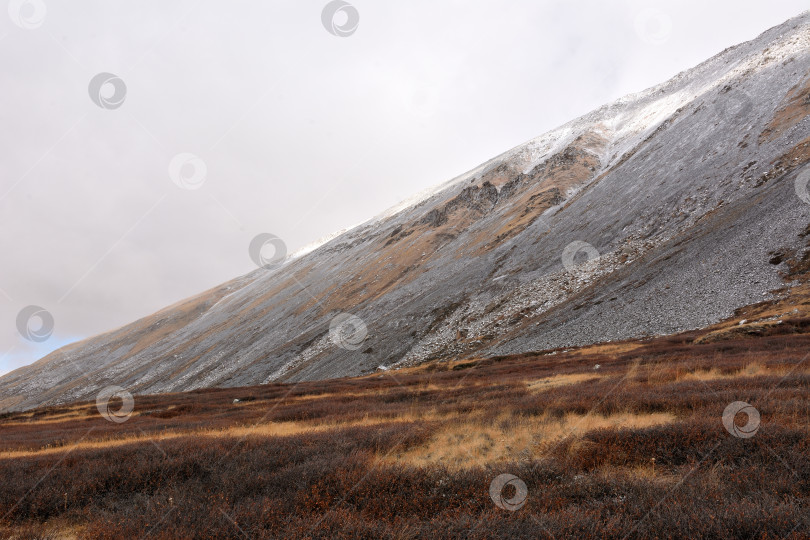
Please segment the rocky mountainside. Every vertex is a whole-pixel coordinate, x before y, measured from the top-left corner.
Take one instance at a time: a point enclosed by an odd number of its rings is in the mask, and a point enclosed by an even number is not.
[[[100,389],[113,384],[138,394],[356,375],[417,364],[429,359],[481,357],[669,333],[705,326],[731,315],[736,308],[789,292],[791,267],[806,261],[809,209],[806,186],[810,171],[810,13],[804,13],[746,43],[731,48],[663,84],[613,102],[503,154],[457,178],[335,238],[308,253],[265,267],[114,331],[69,346],[0,378],[0,409],[14,409],[93,398]]]

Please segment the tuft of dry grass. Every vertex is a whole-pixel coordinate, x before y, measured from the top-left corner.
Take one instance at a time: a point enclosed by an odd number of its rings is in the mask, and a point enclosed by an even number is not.
[[[635,375],[635,379],[643,379],[646,383],[657,384],[666,384],[674,382],[691,381],[701,381],[706,382],[711,381],[730,380],[740,378],[748,378],[774,376],[784,376],[790,373],[798,375],[810,374],[810,369],[795,369],[791,366],[780,365],[776,366],[770,366],[757,362],[752,362],[736,369],[722,369],[718,367],[698,368],[689,370],[682,367],[675,367],[664,364],[656,364],[639,371]]]
[[[597,380],[604,376],[591,373],[573,373],[567,374],[556,375],[528,382],[527,385],[530,391],[542,391],[553,388],[563,386],[577,384],[585,382]]]
[[[640,429],[674,422],[677,418],[671,413],[620,413],[607,415],[570,413],[562,416],[546,414],[534,417],[502,415],[491,421],[476,419],[470,416],[460,417],[444,423],[427,443],[387,457],[387,461],[421,467],[440,463],[452,469],[459,469],[480,467],[490,464],[518,459],[529,460],[540,458],[560,440],[570,437],[576,438],[597,429]]]
[[[5,459],[55,454],[77,450],[100,449],[114,449],[119,447],[151,441],[158,443],[174,439],[193,438],[197,439],[208,438],[286,437],[309,433],[318,433],[351,428],[423,421],[428,421],[437,417],[431,414],[404,414],[394,418],[368,416],[360,420],[341,422],[309,422],[297,421],[260,423],[260,424],[211,429],[166,431],[156,434],[144,433],[111,438],[97,438],[86,440],[63,446],[49,446],[36,449],[28,449],[0,451],[0,459]]]

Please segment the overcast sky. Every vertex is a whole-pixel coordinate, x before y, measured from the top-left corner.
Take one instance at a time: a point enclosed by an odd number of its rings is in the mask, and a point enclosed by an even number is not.
[[[356,0],[324,17],[325,0],[239,1],[100,1],[12,0],[0,23],[0,120],[0,374],[30,362],[63,345],[119,326],[256,268],[247,253],[251,238],[266,231],[281,237],[291,252],[334,231],[360,223],[418,191],[451,178],[504,151],[618,97],[654,85],[805,10],[807,0],[778,2],[512,1],[411,0],[407,2]],[[39,344],[22,338],[17,326],[18,314],[28,305],[43,306],[54,318],[52,336]],[[39,318],[27,328],[36,333]]]

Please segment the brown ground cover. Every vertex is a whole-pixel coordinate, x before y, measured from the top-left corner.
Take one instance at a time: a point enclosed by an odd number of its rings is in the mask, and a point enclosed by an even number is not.
[[[16,538],[283,538],[562,538],[566,537],[633,538],[810,538],[810,319],[803,317],[804,296],[797,296],[798,305],[784,301],[739,311],[738,317],[703,331],[647,340],[470,361],[445,362],[358,378],[286,385],[280,384],[136,397],[134,414],[120,425],[103,419],[93,402],[4,414],[0,419],[0,534]],[[735,400],[751,404],[760,414],[760,427],[752,438],[735,437],[723,426],[723,410]],[[498,507],[489,494],[490,483],[503,473],[516,475],[526,486],[525,504],[515,512]],[[778,324],[740,323],[743,317],[776,317]],[[502,494],[508,500],[516,490],[508,485]],[[730,332],[752,324],[757,331]]]

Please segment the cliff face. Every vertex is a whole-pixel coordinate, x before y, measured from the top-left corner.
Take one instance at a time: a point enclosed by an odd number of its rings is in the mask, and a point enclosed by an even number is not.
[[[735,308],[765,299],[786,283],[782,276],[789,261],[803,259],[810,206],[800,198],[810,156],[810,14],[804,14],[726,51],[663,84],[616,101],[495,158],[417,200],[344,233],[315,250],[271,270],[261,269],[117,330],[64,348],[0,379],[0,409],[16,409],[94,397],[101,388],[117,384],[136,394],[355,375],[415,364],[427,359],[501,354],[668,333],[705,326],[731,314]]]

